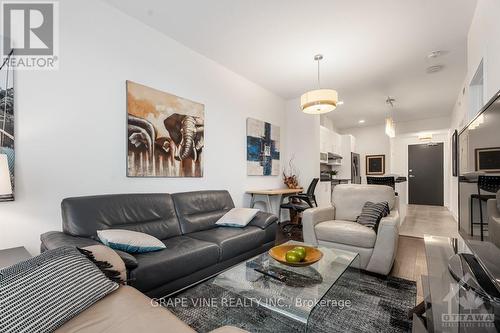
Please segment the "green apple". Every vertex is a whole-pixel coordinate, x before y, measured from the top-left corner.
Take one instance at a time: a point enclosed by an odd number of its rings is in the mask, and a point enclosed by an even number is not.
[[[290,263],[297,263],[301,261],[301,259],[300,254],[292,250],[288,251],[287,250],[285,257],[286,261]]]
[[[305,248],[301,246],[296,246],[298,247],[295,247],[291,250],[296,252],[300,255],[301,261],[305,259],[306,255],[306,248]]]

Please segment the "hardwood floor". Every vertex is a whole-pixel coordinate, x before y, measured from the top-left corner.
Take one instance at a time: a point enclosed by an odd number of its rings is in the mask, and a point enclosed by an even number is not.
[[[406,219],[401,227],[397,253],[390,275],[417,282],[417,304],[423,300],[423,294],[421,276],[427,274],[427,266],[425,254],[424,234],[451,237],[456,237],[457,233],[457,225],[453,218],[447,209],[443,207],[410,205],[408,211]],[[276,243],[279,244],[285,242],[290,238],[279,229],[277,233]],[[295,229],[291,238],[302,242],[302,234],[300,229]]]
[[[407,216],[400,228],[400,235],[416,237],[420,237],[423,238],[425,234],[437,236],[453,237],[457,237],[458,233],[458,228],[457,223],[447,208],[440,206],[414,205],[408,205]]]
[[[399,237],[398,249],[394,264],[390,275],[393,276],[402,278],[413,281],[416,281],[417,285],[417,304],[423,300],[423,292],[422,288],[421,275],[427,275],[427,265],[426,261],[424,239],[422,238],[403,236]]]

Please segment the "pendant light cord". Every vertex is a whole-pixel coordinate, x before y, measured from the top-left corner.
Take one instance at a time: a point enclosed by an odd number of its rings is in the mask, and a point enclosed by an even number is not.
[[[317,61],[318,75],[317,73],[318,89],[322,88],[321,87],[320,80],[320,60],[322,59],[318,59]]]

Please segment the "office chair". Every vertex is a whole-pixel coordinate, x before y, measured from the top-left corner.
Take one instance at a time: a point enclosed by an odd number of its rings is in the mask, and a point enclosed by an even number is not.
[[[485,240],[484,239],[483,220],[483,215],[482,202],[486,202],[490,199],[494,199],[496,198],[496,192],[500,190],[500,176],[490,176],[480,175],[477,182],[478,194],[471,194],[470,201],[470,214],[471,232],[471,236],[473,236],[473,225],[478,223],[473,223],[473,200],[477,199],[479,203],[480,217],[480,233],[481,241]],[[495,193],[495,194],[482,194],[481,190],[482,191],[491,193]]]
[[[281,216],[281,209],[288,209],[290,212],[290,216],[292,215],[292,211],[298,214],[309,208],[317,207],[317,203],[316,198],[314,193],[317,184],[320,178],[314,178],[310,184],[308,188],[306,193],[301,193],[294,195],[288,196],[288,202],[280,205],[279,216]],[[283,231],[287,233],[290,236],[293,229],[296,228],[300,229],[302,228],[301,224],[296,224],[290,223],[283,226]]]

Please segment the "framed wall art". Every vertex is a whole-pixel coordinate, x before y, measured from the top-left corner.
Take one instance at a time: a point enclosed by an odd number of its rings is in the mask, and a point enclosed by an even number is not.
[[[366,175],[384,175],[385,173],[385,155],[367,155],[366,158]]]
[[[500,172],[500,147],[494,147],[490,148],[479,148],[475,149],[475,170],[479,172],[494,173]]]

